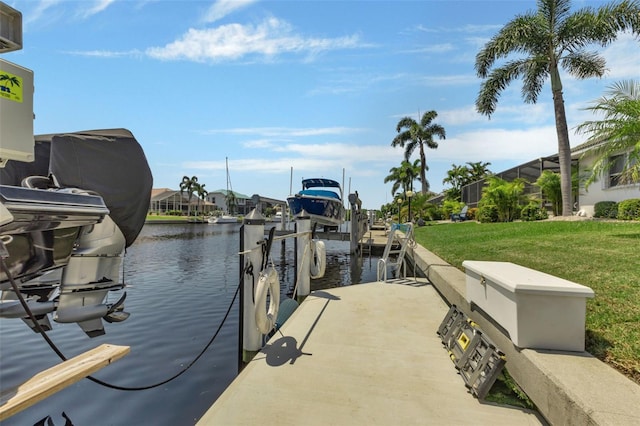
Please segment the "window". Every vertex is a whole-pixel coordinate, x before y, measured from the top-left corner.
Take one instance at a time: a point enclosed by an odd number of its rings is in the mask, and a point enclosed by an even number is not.
[[[620,178],[621,174],[624,169],[625,159],[626,155],[620,154],[621,155],[616,155],[609,158],[609,163],[610,165],[608,175],[608,187],[614,187],[620,185]]]
[[[623,178],[623,173],[626,169],[627,171],[636,166],[637,160],[636,156],[631,156],[629,152],[628,153],[620,154],[609,157],[608,185],[607,187],[610,188],[629,184],[630,182]]]

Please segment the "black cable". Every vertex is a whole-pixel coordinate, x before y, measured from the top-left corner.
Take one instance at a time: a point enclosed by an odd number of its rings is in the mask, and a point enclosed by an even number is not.
[[[175,379],[183,374],[193,366],[202,356],[211,345],[219,333],[222,327],[225,323],[232,308],[239,291],[241,283],[240,281],[225,315],[217,330],[204,348],[186,367],[172,377],[152,385],[137,387],[125,387],[108,383],[91,376],[86,377],[93,382],[108,388],[125,391],[137,391],[151,389],[165,384]],[[34,324],[36,331],[42,335],[51,348],[64,362],[68,359],[65,356],[57,347],[54,342],[50,339],[33,314],[23,297],[11,273],[4,260],[4,257],[0,256],[0,265],[6,274],[11,284],[13,290],[16,294],[22,306],[29,318]]]

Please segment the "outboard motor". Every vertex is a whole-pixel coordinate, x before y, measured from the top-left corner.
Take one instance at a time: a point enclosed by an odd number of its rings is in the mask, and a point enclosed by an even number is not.
[[[48,313],[59,323],[77,323],[91,338],[104,334],[103,319],[108,322],[121,322],[130,316],[124,309],[125,292],[113,303],[106,302],[108,293],[126,288],[119,278],[124,249],[134,242],[144,223],[151,193],[152,177],[141,148],[131,133],[123,128],[36,137],[36,152],[46,153],[49,176],[32,176],[22,179],[22,186],[0,185],[0,199],[3,219],[0,223],[0,239],[7,253],[5,261],[8,271],[0,271],[0,317],[23,319],[31,328],[35,327],[10,284],[10,275],[18,285],[19,291],[39,325],[45,330],[51,329]],[[25,167],[10,161],[0,172],[1,182],[15,182],[25,172]],[[34,172],[33,165],[26,170]]]

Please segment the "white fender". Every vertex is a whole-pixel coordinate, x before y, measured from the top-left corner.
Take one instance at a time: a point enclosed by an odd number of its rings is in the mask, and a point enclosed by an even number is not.
[[[311,253],[310,274],[311,278],[315,279],[324,277],[326,266],[326,249],[325,245],[323,241],[312,240],[310,243]]]
[[[269,333],[274,327],[278,312],[280,301],[280,284],[278,274],[274,267],[260,273],[255,292],[255,320],[258,330],[263,334]],[[268,309],[266,308],[267,294],[269,294],[269,304]]]

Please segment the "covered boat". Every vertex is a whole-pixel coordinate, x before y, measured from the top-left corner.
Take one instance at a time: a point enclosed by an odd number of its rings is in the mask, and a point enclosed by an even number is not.
[[[124,250],[134,242],[143,226],[149,206],[152,183],[152,175],[142,149],[130,131],[123,129],[109,129],[35,136],[33,162],[10,160],[0,170],[0,248],[9,253],[0,270],[0,317],[21,318],[32,328],[51,329],[48,314],[58,323],[78,323],[90,337],[104,334],[103,319],[109,322],[120,322],[129,316],[122,308],[126,294],[118,295],[115,303],[107,303],[107,293],[125,288],[118,276]]]
[[[302,190],[295,194],[287,198],[291,213],[295,218],[299,217],[302,213],[311,218],[311,222],[329,228],[337,228],[344,220],[344,210],[342,197],[343,197],[341,186],[337,181],[323,178],[302,179]]]

